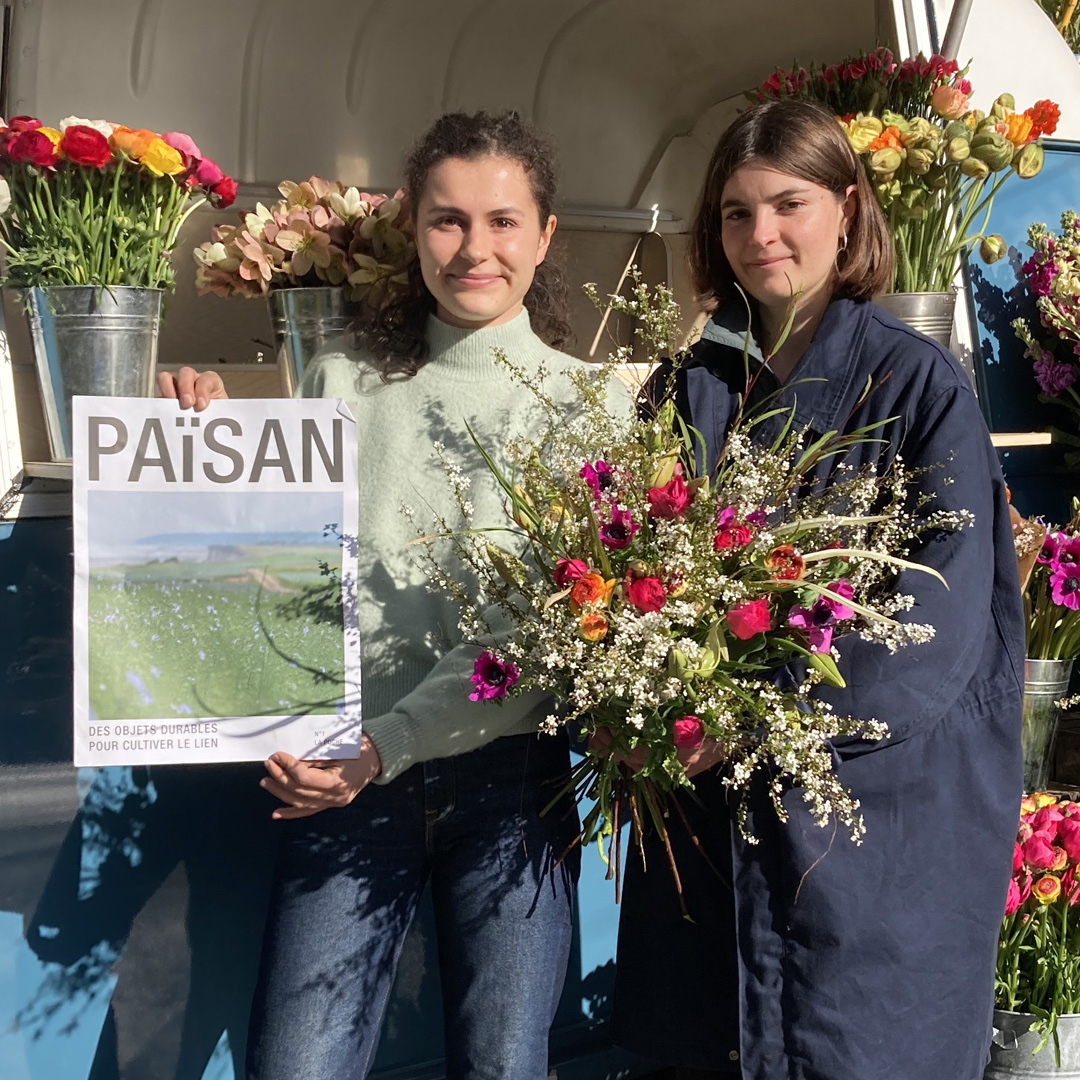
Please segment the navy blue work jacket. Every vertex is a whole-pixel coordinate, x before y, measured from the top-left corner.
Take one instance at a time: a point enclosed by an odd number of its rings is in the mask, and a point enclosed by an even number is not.
[[[871,303],[835,299],[783,389],[781,401],[794,405],[796,422],[817,434],[899,418],[884,431],[889,445],[859,444],[848,459],[858,464],[900,453],[909,467],[938,466],[919,483],[936,493],[936,507],[971,510],[975,527],[934,535],[910,557],[941,572],[949,588],[925,573],[904,571],[897,587],[917,600],[907,618],[936,627],[934,641],[897,651],[852,637],[837,640],[846,689],[817,688],[839,713],[887,721],[892,736],[878,743],[844,740],[835,747],[838,776],[860,801],[867,834],[859,847],[842,830],[815,826],[797,788],[786,793],[789,824],[779,824],[762,783],[750,796],[750,825],[760,844],[743,841],[716,776],[704,775],[696,785],[700,801],[685,800],[687,814],[721,874],[713,873],[688,843],[678,820],[670,823],[692,922],[681,918],[667,862],[655,841],[629,865],[623,903],[615,1000],[616,1040],[662,1063],[741,1074],[749,1080],[980,1080],[990,1044],[994,969],[1021,795],[1020,731],[1024,638],[1017,566],[1000,467],[968,378],[950,354]],[[742,351],[746,320],[733,324],[722,310],[708,325],[677,385],[677,397],[716,455],[745,384]],[[756,437],[770,441],[776,426],[768,421]],[[869,377],[877,389],[856,408]],[[822,463],[819,480],[837,465]]]

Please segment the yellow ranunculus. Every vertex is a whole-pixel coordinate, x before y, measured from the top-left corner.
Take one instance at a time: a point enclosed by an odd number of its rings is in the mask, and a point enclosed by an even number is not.
[[[41,127],[36,130],[48,137],[56,148],[63,136],[61,131],[48,127]]]
[[[1057,900],[1061,893],[1061,880],[1052,874],[1045,874],[1035,882],[1032,892],[1039,904],[1048,905]]]
[[[153,138],[136,160],[156,176],[175,175],[184,172],[186,167],[181,153],[167,144],[161,138]]]
[[[865,116],[861,113],[849,121],[839,121],[856,153],[861,154],[867,151],[870,145],[884,129],[882,122],[879,118],[872,116]]]

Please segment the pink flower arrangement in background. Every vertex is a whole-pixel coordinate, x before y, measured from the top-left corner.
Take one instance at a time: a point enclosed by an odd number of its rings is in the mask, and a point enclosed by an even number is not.
[[[1032,1027],[1043,1035],[1039,1048],[1044,1048],[1054,1036],[1057,1016],[1080,1011],[1080,917],[1075,909],[1080,896],[1080,804],[1040,792],[1025,796],[1021,802],[1019,826],[1013,852],[1012,871],[1005,898],[995,980],[996,1007],[1007,1011],[1035,1013],[1038,1019]]]
[[[301,183],[283,181],[278,188],[283,198],[269,208],[260,203],[253,212],[240,212],[238,225],[219,224],[212,228],[211,239],[194,250],[198,294],[262,296],[272,288],[332,285],[348,288],[352,301],[374,307],[407,289],[409,269],[415,255],[411,222],[402,190],[391,197],[361,191],[314,176]]]
[[[1046,534],[1025,592],[1025,612],[1027,619],[1027,646],[1025,656],[1034,659],[1067,659],[1080,655],[1080,503],[1074,499],[1074,516],[1063,529],[1050,528]]]

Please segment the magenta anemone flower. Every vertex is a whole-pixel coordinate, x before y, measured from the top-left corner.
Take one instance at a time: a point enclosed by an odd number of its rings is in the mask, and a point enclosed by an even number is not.
[[[852,618],[855,612],[852,608],[829,597],[820,596],[810,608],[796,606],[791,609],[788,616],[788,624],[807,633],[811,652],[826,652],[830,649],[834,624],[838,621]],[[828,586],[829,590],[846,599],[852,599],[855,591],[844,579]]]
[[[614,475],[610,466],[601,459],[594,463],[585,462],[579,474],[586,482],[593,494],[594,498],[598,501],[603,497],[603,493],[614,486]]]
[[[619,550],[628,547],[632,541],[634,534],[641,527],[632,522],[630,514],[622,509],[617,508],[612,511],[612,520],[599,528],[599,536],[603,545],[611,550]]]
[[[1058,541],[1057,562],[1058,566],[1073,566],[1080,565],[1080,537],[1070,537],[1066,532],[1059,532],[1055,535]]]
[[[1061,565],[1051,574],[1051,599],[1055,605],[1063,606],[1071,610],[1080,610],[1080,566],[1075,565]]]
[[[1066,538],[1064,534],[1059,532],[1048,532],[1044,539],[1041,551],[1037,557],[1037,563],[1044,565],[1049,565],[1057,569],[1060,553],[1064,545]]]
[[[477,689],[468,697],[473,701],[483,701],[503,698],[519,679],[519,669],[514,663],[501,661],[495,654],[489,651],[484,651],[475,659],[473,675],[469,679]]]

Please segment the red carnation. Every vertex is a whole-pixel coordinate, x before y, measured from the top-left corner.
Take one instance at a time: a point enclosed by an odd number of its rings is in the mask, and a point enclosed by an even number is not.
[[[56,149],[51,139],[42,132],[35,130],[23,130],[9,143],[8,152],[12,162],[32,164],[43,167],[55,164],[57,157]]]
[[[112,152],[106,137],[96,129],[82,125],[74,125],[66,128],[59,147],[61,154],[74,164],[97,168],[102,168],[112,160]]]
[[[238,186],[236,181],[228,176],[223,176],[211,189],[211,193],[218,208],[223,208],[232,204],[235,200]]]

